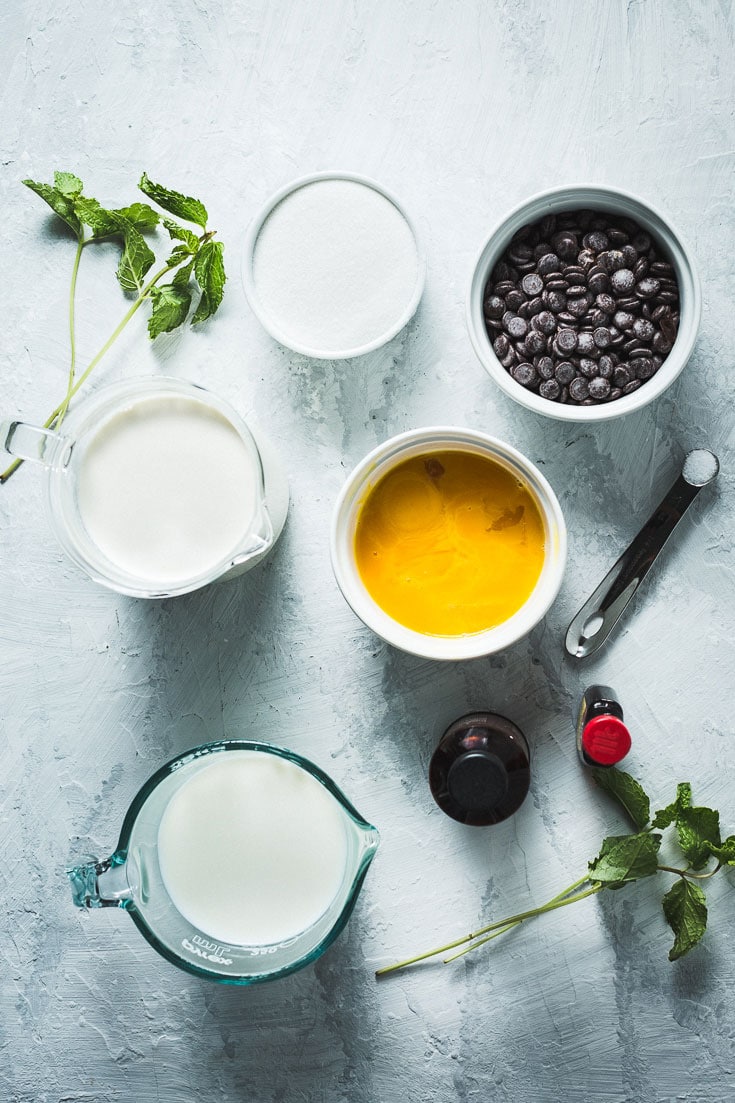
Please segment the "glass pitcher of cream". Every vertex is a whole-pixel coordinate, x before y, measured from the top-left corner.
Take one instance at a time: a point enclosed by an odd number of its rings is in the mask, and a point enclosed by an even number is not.
[[[228,403],[201,387],[179,379],[162,377],[133,380],[105,387],[71,410],[58,433],[16,421],[0,422],[0,446],[13,455],[42,463],[46,469],[46,503],[57,539],[72,560],[97,582],[126,595],[151,598],[169,597],[192,591],[214,580],[247,570],[268,553],[284,526],[288,504],[288,486],[279,461],[266,439],[255,435]]]
[[[323,770],[298,755],[267,743],[231,740],[204,745],[177,757],[154,774],[135,797],[125,818],[116,852],[104,861],[93,860],[68,871],[75,905],[84,908],[119,907],[126,910],[149,943],[166,959],[190,973],[224,983],[247,985],[285,976],[319,957],[345,927],[380,839]]]

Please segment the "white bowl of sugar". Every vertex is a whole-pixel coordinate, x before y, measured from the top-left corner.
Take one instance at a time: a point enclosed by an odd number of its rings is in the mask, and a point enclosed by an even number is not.
[[[376,182],[355,173],[328,171],[301,177],[278,191],[257,214],[247,232],[243,262],[243,282],[250,306],[265,329],[280,343],[297,352],[320,359],[343,359],[359,356],[379,348],[396,335],[414,315],[424,289],[425,258],[412,221],[397,199]]]

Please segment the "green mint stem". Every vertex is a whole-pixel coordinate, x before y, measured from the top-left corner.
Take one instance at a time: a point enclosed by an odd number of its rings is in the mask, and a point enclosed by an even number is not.
[[[442,959],[444,964],[448,964],[464,956],[479,947],[504,934],[515,927],[521,925],[522,920],[517,920],[472,943],[468,946],[464,946],[461,950],[449,956]]]
[[[562,898],[555,898],[544,905],[513,917],[509,918],[501,928],[471,944],[455,955],[444,959],[444,963],[449,963],[483,945],[530,918],[538,916],[584,899],[599,892],[603,886],[599,883],[594,883],[589,889],[575,895]]]
[[[658,865],[657,870],[679,875],[683,879],[695,878],[698,879],[707,879],[712,877],[722,868],[722,864],[718,863],[716,867],[708,872],[701,873],[693,872],[688,869],[681,869],[664,865]]]
[[[77,247],[72,273],[69,300],[70,365],[67,389],[67,393],[55,426],[59,429],[67,411],[75,378],[76,364],[75,317],[75,299],[77,278],[82,252],[88,241],[80,236]]]
[[[75,395],[94,369],[110,348],[145,300],[149,297],[151,290],[162,277],[172,270],[174,266],[164,265],[142,289],[140,293],[109,338],[97,353],[83,373],[67,390],[65,398],[45,421],[43,427],[47,429],[54,427],[62,412],[66,410],[71,399]],[[0,485],[4,484],[22,464],[25,460],[17,459],[0,475]]]
[[[585,875],[543,905],[495,922],[451,942],[401,961],[393,965],[376,970],[376,976],[383,976],[464,945],[469,942],[474,942],[470,949],[480,944],[473,941],[492,932],[502,933],[526,919],[539,915],[585,898],[599,891],[603,886],[597,883],[582,893],[576,893],[577,889],[589,882],[589,876]]]

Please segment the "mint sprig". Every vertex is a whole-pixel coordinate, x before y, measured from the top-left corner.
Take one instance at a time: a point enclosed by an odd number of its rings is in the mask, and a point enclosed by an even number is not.
[[[191,321],[195,325],[215,314],[222,300],[226,280],[223,256],[224,244],[213,240],[215,232],[207,229],[208,213],[200,201],[155,183],[144,172],[139,183],[140,190],[167,213],[162,215],[147,203],[136,201],[122,207],[106,208],[97,200],[85,195],[83,181],[73,173],[56,171],[53,185],[27,179],[22,182],[45,201],[76,235],[77,247],[72,269],[69,302],[70,361],[66,394],[44,424],[45,428],[60,428],[72,399],[140,307],[148,301],[153,306],[147,329],[151,338],[176,329],[186,321],[197,291],[198,299]],[[103,241],[119,242],[120,250],[116,274],[123,291],[134,299],[121,321],[81,375],[77,376],[75,328],[75,293],[81,257],[85,248]],[[162,266],[149,276],[156,263],[156,253],[144,235],[154,231],[161,222],[173,244]],[[5,483],[24,461],[17,459],[0,476],[0,484]],[[202,233],[195,232],[171,218],[171,214],[196,226]],[[161,282],[170,274],[170,282]]]
[[[719,813],[711,808],[693,805],[690,783],[681,783],[672,802],[651,814],[651,800],[637,780],[613,767],[593,771],[597,784],[617,801],[636,828],[635,832],[604,838],[597,856],[588,863],[588,873],[546,903],[494,922],[456,940],[378,970],[376,976],[386,975],[442,954],[446,963],[472,951],[532,918],[583,900],[604,890],[616,890],[644,878],[669,874],[677,878],[662,899],[663,916],[675,935],[668,959],[673,961],[685,955],[700,942],[706,930],[708,917],[705,893],[701,883],[723,868],[735,866],[735,834],[721,840]],[[663,836],[657,832],[671,827],[686,863],[682,868],[660,864],[659,853]],[[714,860],[715,866],[701,873]]]

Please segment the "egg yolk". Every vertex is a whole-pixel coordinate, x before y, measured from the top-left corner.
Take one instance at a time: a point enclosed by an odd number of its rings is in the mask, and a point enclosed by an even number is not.
[[[545,535],[540,509],[528,487],[503,465],[481,454],[461,451],[444,451],[406,459],[381,478],[369,491],[357,517],[354,552],[360,577],[372,598],[389,616],[409,629],[429,635],[456,636],[477,633],[505,622],[524,605],[538,581],[544,561]]]

